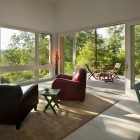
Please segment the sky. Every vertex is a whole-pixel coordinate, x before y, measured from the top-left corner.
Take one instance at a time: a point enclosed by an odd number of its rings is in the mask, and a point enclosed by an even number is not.
[[[0,41],[1,45],[0,46],[2,50],[6,49],[8,44],[10,43],[10,39],[11,37],[14,33],[19,34],[20,32],[20,31],[6,28],[0,28],[1,34],[0,33],[1,39]]]
[[[0,37],[1,35],[0,40],[1,38],[0,43],[0,48],[3,50],[5,50],[10,42],[11,36],[16,33],[17,34],[21,33],[20,32],[19,30],[10,29],[6,28],[0,28],[0,33],[1,31]],[[108,36],[107,33],[106,29],[108,28],[98,28],[97,30],[97,34],[100,34],[105,38]]]
[[[98,28],[97,30],[97,34],[101,34],[104,38],[107,37],[108,37],[107,30],[107,28]]]

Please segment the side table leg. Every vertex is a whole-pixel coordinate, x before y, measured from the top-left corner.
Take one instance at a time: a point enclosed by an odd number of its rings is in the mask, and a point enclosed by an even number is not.
[[[50,101],[49,107],[50,106],[54,113],[55,115],[56,113],[56,112],[54,108],[55,107],[55,103],[54,102],[54,107],[51,103],[55,101],[53,99],[53,97]]]
[[[52,100],[52,99],[49,100],[45,95],[45,98],[48,103],[45,107],[44,111],[42,112],[45,112],[51,104]]]
[[[55,106],[56,105],[57,105],[55,101],[55,99],[54,101],[52,97],[50,100],[46,97],[45,97],[48,103],[45,107],[44,111],[43,112],[47,111],[45,110],[48,109],[49,105],[50,107],[54,113],[55,115],[56,113],[56,112],[54,108]],[[54,105],[53,107],[51,103],[54,102],[55,105]]]
[[[59,106],[57,102],[56,98],[53,98],[54,106],[54,108],[56,104],[57,108],[59,108]]]

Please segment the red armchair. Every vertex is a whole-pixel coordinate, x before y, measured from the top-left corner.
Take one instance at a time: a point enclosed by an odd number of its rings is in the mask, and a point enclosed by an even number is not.
[[[58,95],[58,99],[63,100],[77,100],[84,101],[85,97],[86,87],[86,69],[84,68],[78,68],[75,73],[74,76],[72,76],[61,74],[57,75],[55,80],[53,81],[52,86],[53,89],[57,89],[55,88],[61,89],[60,93]]]

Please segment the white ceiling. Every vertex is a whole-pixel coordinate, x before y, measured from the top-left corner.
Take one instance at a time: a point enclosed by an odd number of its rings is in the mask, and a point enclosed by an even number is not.
[[[64,0],[50,0],[50,2],[57,3],[62,1]]]
[[[49,1],[56,2],[61,1],[63,0],[51,0]]]

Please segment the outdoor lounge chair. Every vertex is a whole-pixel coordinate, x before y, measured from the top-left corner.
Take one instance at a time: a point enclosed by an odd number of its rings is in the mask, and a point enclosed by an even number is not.
[[[90,74],[87,79],[91,78],[92,77],[96,79],[97,80],[104,80],[106,82],[115,82],[113,81],[114,77],[113,74],[111,72],[102,70],[94,69],[96,70],[91,71],[87,63],[86,66],[86,67]]]
[[[118,76],[118,72],[121,66],[121,63],[116,63],[113,69],[108,71],[111,72],[115,78],[120,78]]]
[[[90,69],[88,65],[89,64],[85,64],[87,69],[89,72],[90,73],[88,77],[86,78],[89,79],[92,77],[96,79],[96,80],[100,79],[99,72],[100,74],[100,70],[96,70],[96,69],[92,71]]]

